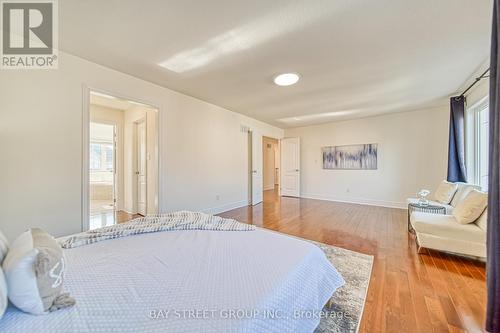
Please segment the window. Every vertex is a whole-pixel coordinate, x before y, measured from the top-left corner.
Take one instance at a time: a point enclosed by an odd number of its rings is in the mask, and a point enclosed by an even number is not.
[[[115,125],[91,122],[90,125],[90,136],[89,157],[90,173],[89,177],[91,183],[110,184],[114,184],[115,152],[114,144],[115,136]]]
[[[93,170],[100,170],[101,168],[101,145],[96,143],[91,143],[90,148],[90,169]]]
[[[489,111],[488,98],[487,96],[467,110],[467,131],[466,135],[467,151],[467,157],[468,181],[475,184],[480,185],[482,189],[486,191],[488,188],[488,165],[489,143]]]
[[[90,147],[90,167],[91,171],[113,171],[113,147],[111,143],[105,143],[91,142]]]
[[[489,143],[489,110],[488,105],[478,113],[478,148],[478,174],[477,176],[478,180],[478,184],[484,189],[488,189],[488,165]]]

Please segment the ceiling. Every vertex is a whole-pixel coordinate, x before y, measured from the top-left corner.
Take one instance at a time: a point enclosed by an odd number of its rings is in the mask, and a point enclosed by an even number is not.
[[[116,98],[102,94],[96,94],[92,92],[91,91],[90,98],[90,104],[93,105],[103,106],[103,107],[115,109],[124,111],[130,109],[134,107],[134,104],[133,104],[128,101]]]
[[[90,104],[124,111],[132,109],[137,107],[141,107],[143,109],[150,109],[155,110],[154,108],[148,105],[141,103],[124,99],[106,94],[100,92],[92,91],[90,93]]]
[[[283,128],[293,127],[446,104],[446,98],[463,87],[466,80],[488,59],[492,0],[300,0],[296,1],[266,0],[243,1],[227,0],[200,1],[196,0],[151,0],[147,1],[127,0],[67,0],[59,2],[60,49],[69,53],[181,92]],[[297,71],[302,78],[295,86],[279,87],[271,82],[275,74]]]

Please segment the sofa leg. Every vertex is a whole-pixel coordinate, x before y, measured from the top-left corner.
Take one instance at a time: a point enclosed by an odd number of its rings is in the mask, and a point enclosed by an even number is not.
[[[425,248],[420,245],[418,241],[418,237],[415,237],[415,242],[417,249],[417,253],[420,254],[424,253],[425,252]]]

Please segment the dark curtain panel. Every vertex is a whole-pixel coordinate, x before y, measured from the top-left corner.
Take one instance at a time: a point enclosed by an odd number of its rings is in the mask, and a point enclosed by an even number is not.
[[[487,249],[487,279],[488,297],[486,329],[491,332],[500,332],[500,206],[500,107],[499,103],[500,93],[500,82],[497,75],[500,64],[498,52],[500,20],[499,12],[500,0],[494,0],[491,49],[489,109],[490,116],[489,121],[489,187],[488,210]]]
[[[448,169],[447,180],[451,182],[466,182],[465,153],[465,131],[464,127],[465,105],[465,96],[459,96],[450,98],[450,113],[449,136],[448,163]]]

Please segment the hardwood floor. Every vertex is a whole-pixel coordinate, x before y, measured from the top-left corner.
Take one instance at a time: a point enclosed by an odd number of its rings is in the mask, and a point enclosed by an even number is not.
[[[116,223],[122,223],[127,222],[131,220],[143,216],[139,214],[133,214],[120,210],[115,213],[116,219]]]
[[[127,222],[133,219],[142,216],[138,214],[132,214],[121,210],[117,211],[110,209],[112,210],[103,211],[95,213],[91,213],[90,218],[89,225],[90,223],[90,229],[93,229],[107,226],[122,223]]]
[[[375,256],[374,265],[363,316],[359,332],[474,332],[483,331],[486,305],[485,266],[483,263],[437,252],[425,250],[423,254],[418,255],[413,237],[407,233],[407,210],[305,199],[280,197],[273,191],[264,191],[264,202],[256,206],[236,209],[219,215],[262,227]]]

